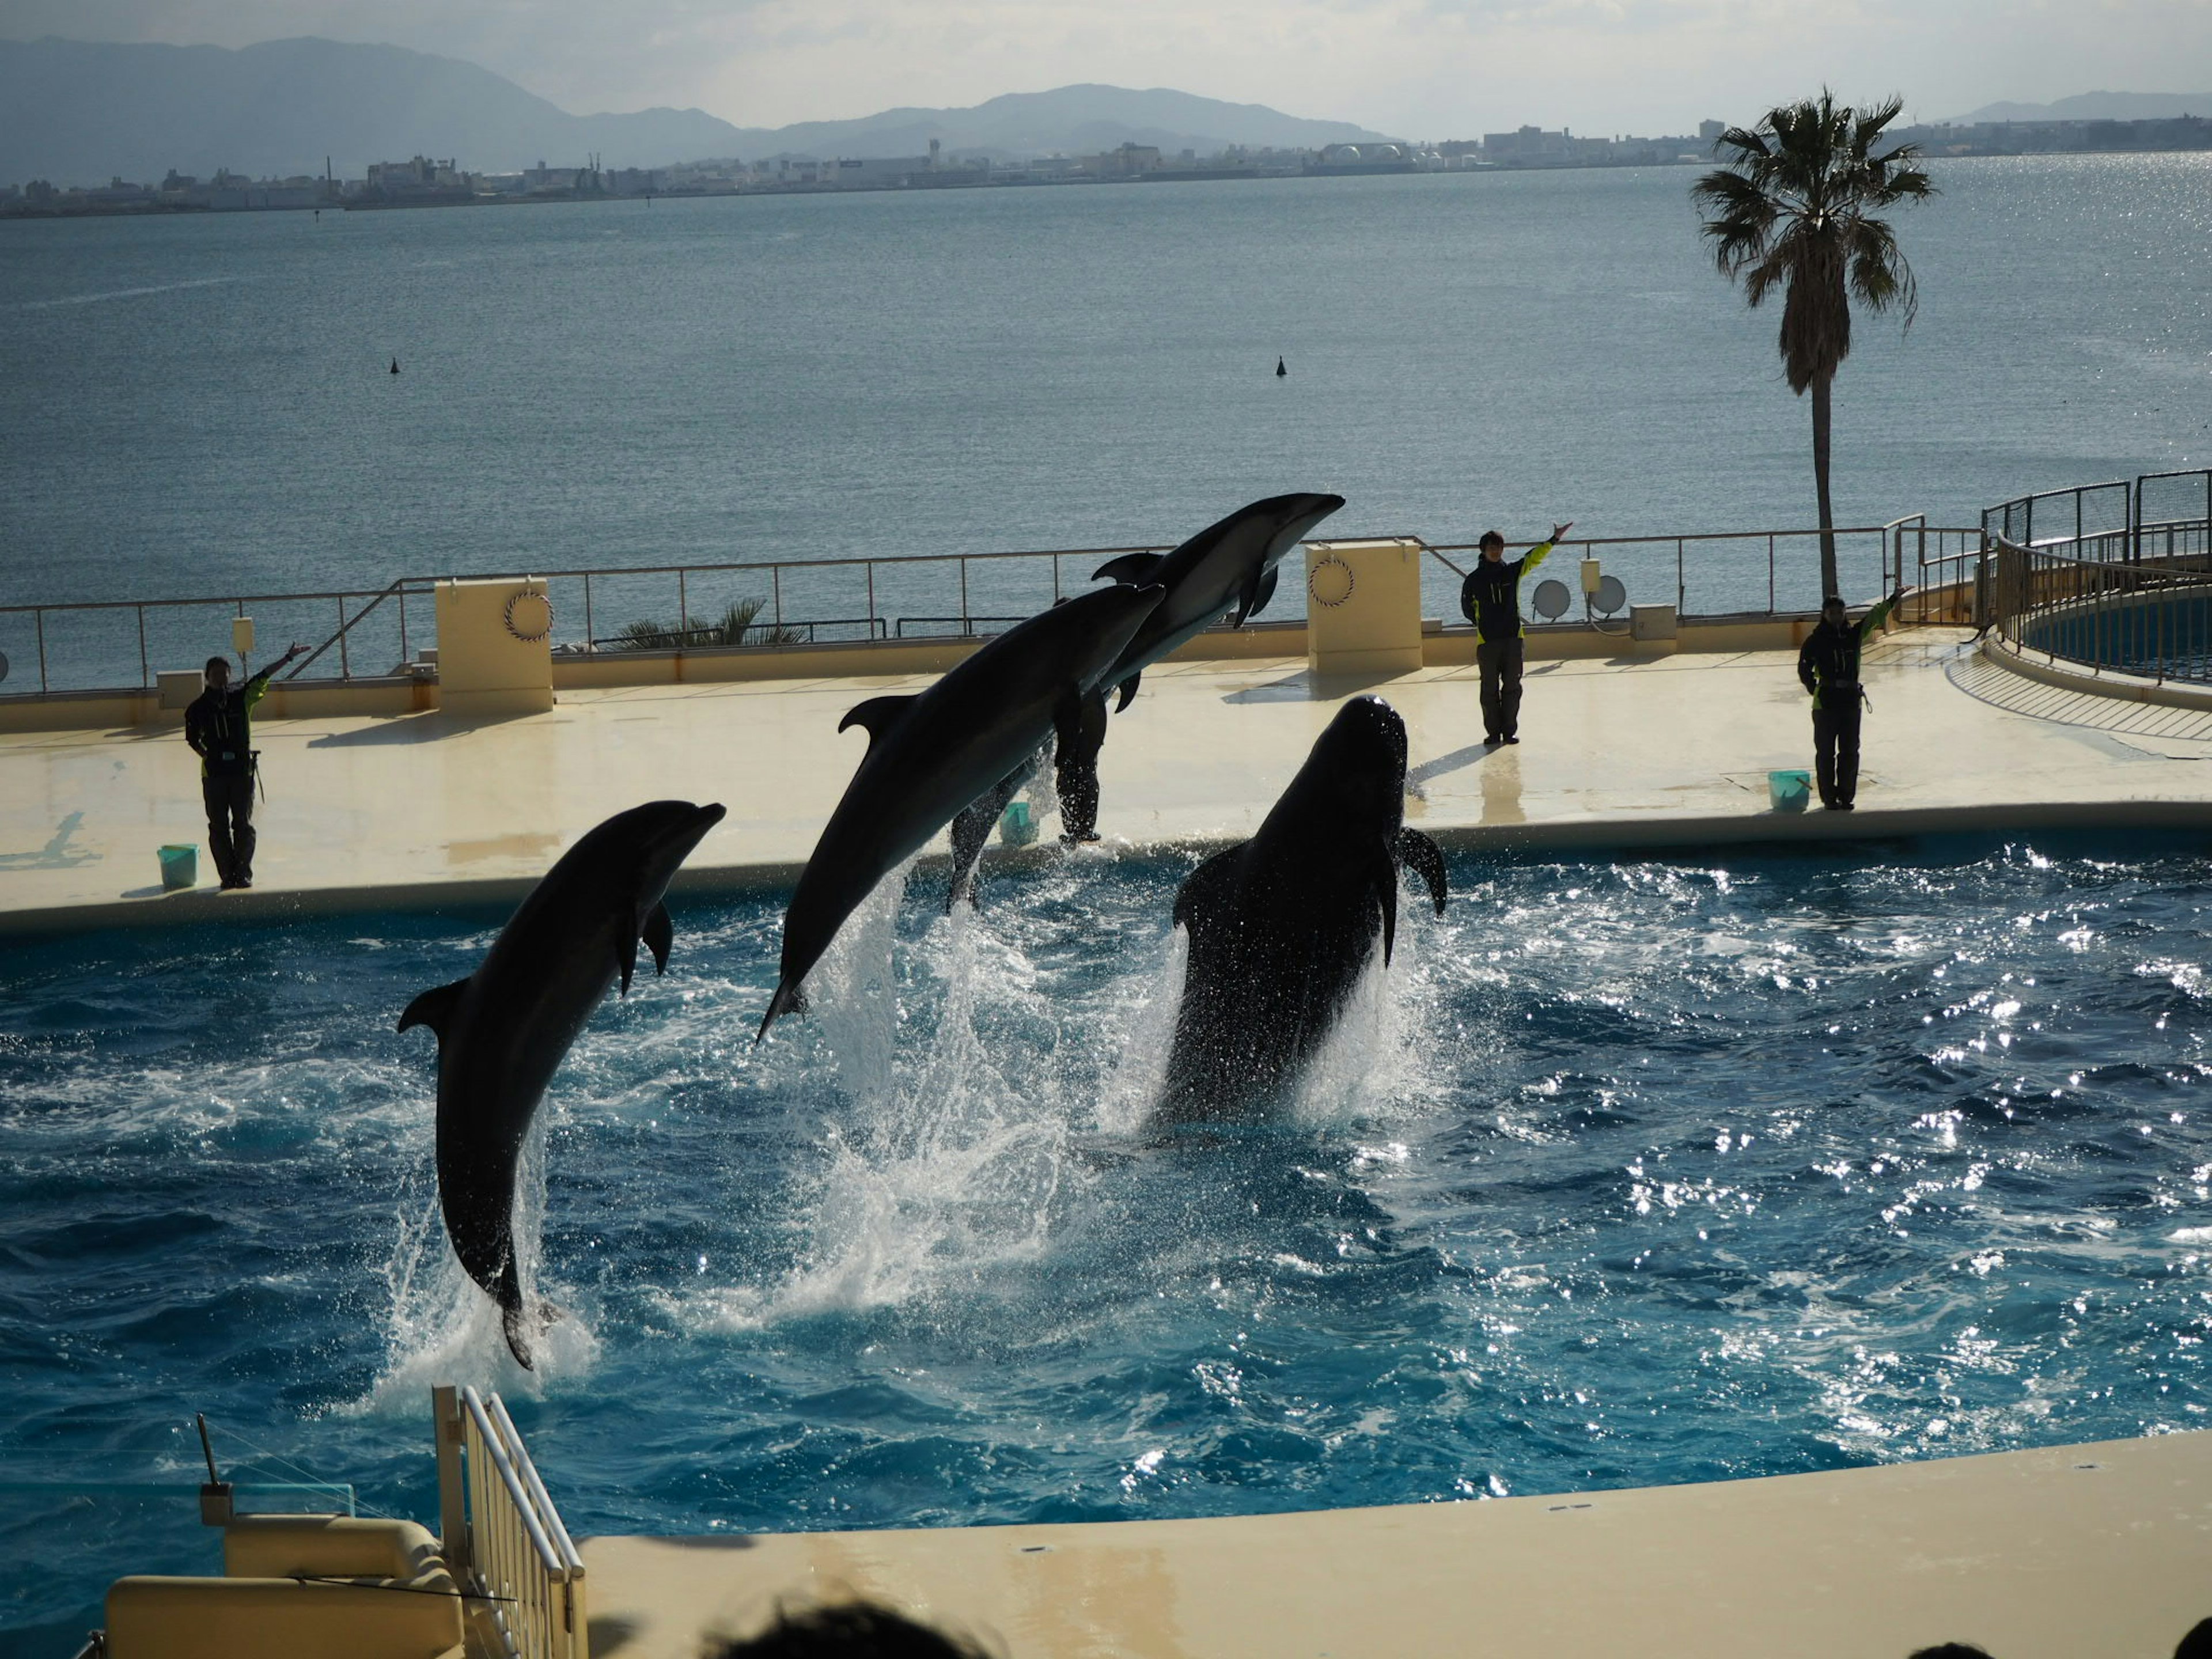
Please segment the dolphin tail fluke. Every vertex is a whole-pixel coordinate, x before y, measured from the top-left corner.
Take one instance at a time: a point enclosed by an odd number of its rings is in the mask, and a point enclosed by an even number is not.
[[[805,1012],[806,1003],[802,985],[786,979],[780,983],[754,1039],[755,1047],[764,1038],[771,1024],[785,1012]]]
[[[1443,858],[1437,843],[1424,833],[1406,828],[1400,831],[1394,848],[1398,863],[1419,875],[1426,885],[1437,915],[1441,916],[1445,911],[1448,885]]]
[[[502,1333],[513,1355],[524,1370],[535,1370],[532,1351],[526,1333],[527,1326],[524,1300],[512,1255],[503,1267],[495,1294],[501,1309]]]
[[[535,1370],[532,1351],[523,1333],[526,1322],[521,1308],[502,1309],[502,1331],[508,1346],[518,1364],[526,1370]]]

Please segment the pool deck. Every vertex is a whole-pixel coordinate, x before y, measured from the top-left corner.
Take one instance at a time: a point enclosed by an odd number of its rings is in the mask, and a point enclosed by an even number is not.
[[[2212,1434],[2188,1434],[1767,1480],[1234,1519],[682,1539],[605,1537],[584,1542],[594,1659],[693,1659],[705,1634],[756,1630],[782,1603],[865,1594],[981,1638],[1006,1659],[1228,1659],[1472,1653],[1587,1659],[1631,1650],[1670,1659],[1899,1659],[1918,1645],[1971,1640],[2001,1659],[2163,1659],[2212,1603]],[[1367,690],[1389,696],[1409,724],[1415,824],[1452,843],[1498,848],[1681,847],[2058,827],[2212,826],[2212,712],[2143,706],[2038,684],[1983,660],[1963,630],[1920,628],[1870,647],[1861,810],[1851,815],[1771,811],[1767,771],[1811,766],[1808,706],[1782,650],[1533,662],[1517,747],[1484,749],[1473,668],[1431,668],[1372,684],[1313,681],[1301,659],[1164,664],[1113,726],[1101,765],[1107,848],[1224,842],[1252,830],[1343,697]],[[195,762],[174,729],[0,733],[0,932],[16,933],[224,916],[272,921],[315,909],[511,903],[575,839],[610,812],[656,796],[723,801],[731,812],[692,857],[684,885],[696,891],[787,883],[801,866],[866,744],[836,723],[855,702],[927,681],[878,678],[672,685],[566,693],[550,713],[471,726],[434,714],[258,721],[269,793],[252,891],[198,890],[165,896],[155,884],[157,845],[202,839]]]
[[[1485,750],[1473,667],[1431,668],[1374,684],[1312,679],[1301,659],[1170,663],[1149,671],[1137,702],[1114,720],[1100,767],[1107,848],[1233,842],[1254,829],[1344,696],[1368,690],[1387,696],[1407,720],[1414,790],[1407,820],[1449,842],[1504,847],[1710,845],[1780,838],[1869,837],[2002,826],[2212,823],[2212,712],[2125,703],[2039,684],[1981,660],[1962,629],[1918,629],[1888,636],[1868,651],[1863,775],[1855,815],[1770,811],[1766,773],[1811,765],[1809,718],[1785,651],[1540,660],[1529,665],[1520,745]],[[266,787],[253,890],[218,894],[203,843],[198,890],[165,895],[158,886],[157,847],[204,840],[195,762],[175,728],[0,733],[0,933],[355,908],[513,902],[573,841],[611,811],[655,797],[721,801],[731,811],[692,857],[678,884],[688,890],[787,884],[798,873],[866,745],[862,732],[836,732],[844,711],[866,696],[925,686],[926,677],[647,686],[564,693],[550,713],[471,725],[431,713],[256,721]]]

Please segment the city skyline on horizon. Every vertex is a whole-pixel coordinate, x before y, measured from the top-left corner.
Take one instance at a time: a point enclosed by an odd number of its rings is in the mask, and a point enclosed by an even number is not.
[[[239,47],[301,35],[392,46],[479,64],[573,113],[693,107],[744,128],[860,118],[901,108],[966,110],[1006,94],[1085,83],[1176,89],[1307,118],[1351,121],[1412,139],[1460,138],[1528,125],[1608,135],[1693,132],[1701,118],[1740,119],[1827,85],[1851,101],[1902,96],[1906,120],[1948,120],[2002,101],[2046,103],[2092,90],[2193,94],[2212,85],[2212,8],[2188,0],[2119,0],[2093,10],[1968,0],[1933,6],[1866,0],[1812,15],[1778,0],[1534,0],[1511,7],[1494,0],[1224,0],[1200,14],[1157,0],[1133,0],[1109,15],[1063,0],[963,0],[950,6],[893,0],[672,0],[647,19],[568,0],[456,7],[415,0],[247,0],[216,9],[196,0],[0,0],[0,35]]]

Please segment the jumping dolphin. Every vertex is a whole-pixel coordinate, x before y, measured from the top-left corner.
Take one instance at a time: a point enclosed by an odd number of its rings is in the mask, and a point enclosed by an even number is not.
[[[1029,764],[1048,736],[1073,728],[1081,698],[1096,690],[1164,594],[1158,586],[1120,586],[1089,592],[1030,618],[991,640],[920,695],[878,696],[852,708],[838,727],[863,726],[871,744],[811,854],[786,914],[779,983],[755,1042],[781,1014],[802,1006],[802,983],[848,916],[885,876],[963,811]]]
[[[1367,695],[1349,701],[1317,739],[1308,759],[1250,841],[1208,858],[1181,886],[1173,918],[1188,934],[1188,966],[1158,1119],[1171,1123],[1229,1118],[1267,1104],[1328,1037],[1379,940],[1386,965],[1395,942],[1400,866],[1408,866],[1425,881],[1439,915],[1448,891],[1442,855],[1430,837],[1402,826],[1407,738],[1401,717],[1382,699]]]
[[[1235,628],[1265,608],[1276,589],[1279,562],[1318,523],[1346,504],[1340,495],[1297,492],[1255,501],[1206,528],[1166,555],[1129,553],[1100,566],[1093,577],[1127,583],[1159,583],[1167,594],[1110,671],[1082,723],[1084,740],[1061,746],[1057,777],[1067,840],[1095,840],[1096,758],[1105,729],[1104,695],[1118,686],[1117,712],[1127,708],[1139,689],[1141,672],[1232,611]]]
[[[563,854],[520,904],[472,975],[416,996],[398,1019],[399,1031],[428,1024],[438,1036],[437,1167],[443,1218],[458,1257],[471,1278],[499,1302],[506,1340],[520,1365],[532,1367],[512,1233],[516,1169],[539,1102],[554,1071],[611,982],[629,989],[641,940],[650,949],[657,971],[665,971],[672,926],[661,898],[671,878],[707,832],[726,815],[724,806],[663,799],[631,809],[603,821]]]

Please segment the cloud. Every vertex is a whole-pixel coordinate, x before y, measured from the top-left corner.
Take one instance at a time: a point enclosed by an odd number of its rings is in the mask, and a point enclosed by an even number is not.
[[[1200,7],[1182,0],[665,0],[649,10],[569,0],[0,0],[0,33],[234,45],[302,33],[387,43],[477,62],[576,112],[693,105],[745,126],[861,115],[894,106],[969,106],[998,94],[1088,81],[1181,89],[1421,137],[1466,137],[1528,123],[1596,133],[1686,131],[1707,115],[1736,120],[1826,84],[1854,99],[1902,93],[1912,114],[1940,118],[2002,98],[2044,101],[2091,89],[2212,91],[2212,6],[2201,0],[1839,0],[1814,8],[1793,0],[1216,0]]]

